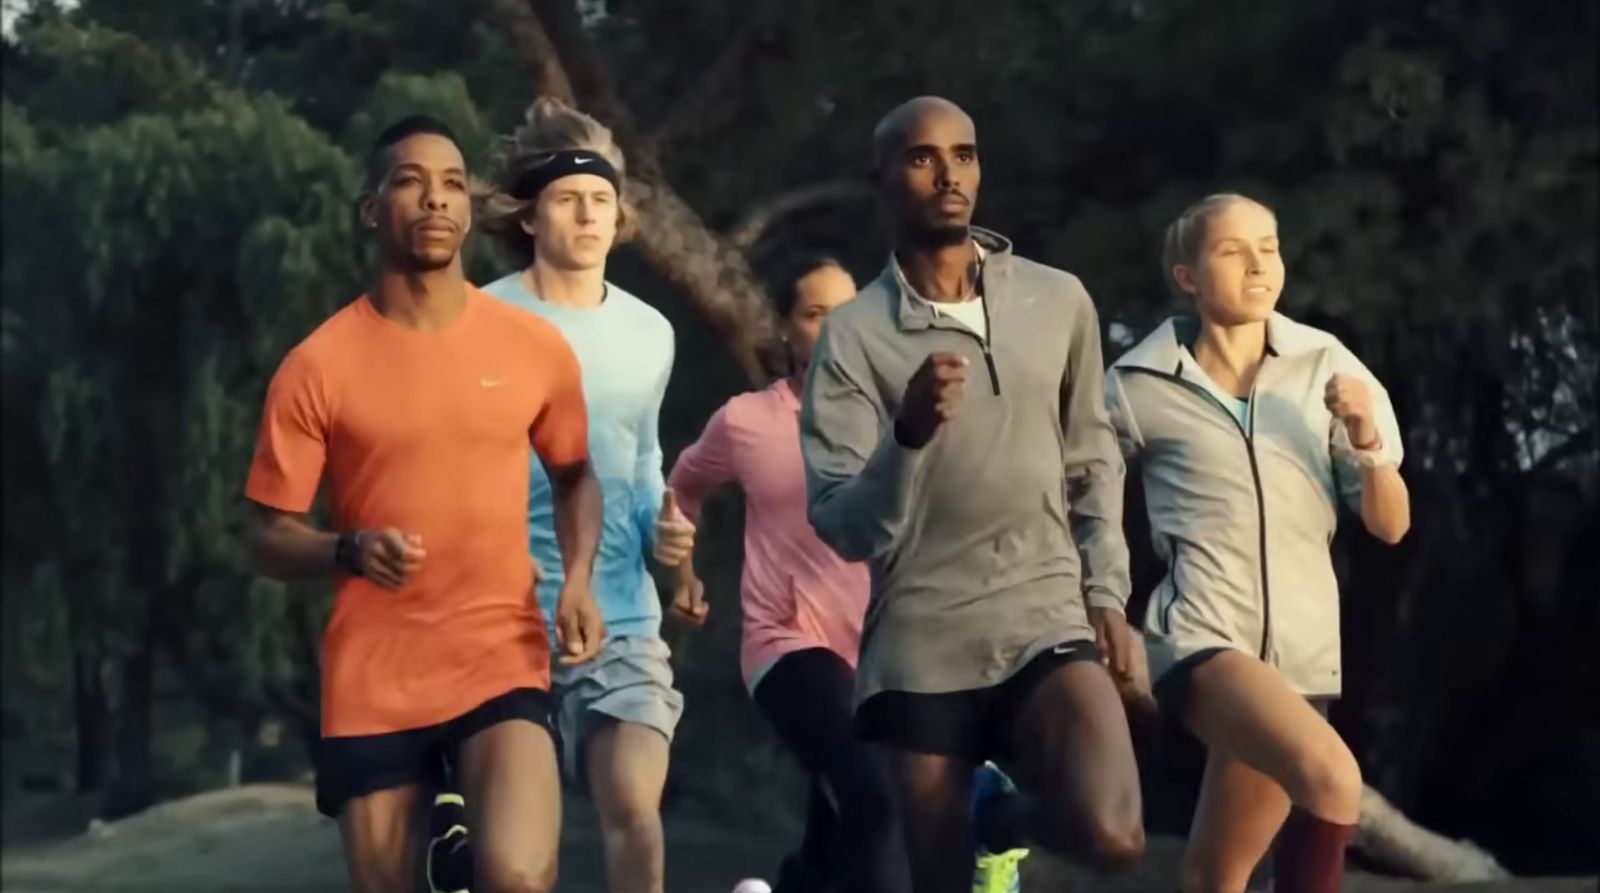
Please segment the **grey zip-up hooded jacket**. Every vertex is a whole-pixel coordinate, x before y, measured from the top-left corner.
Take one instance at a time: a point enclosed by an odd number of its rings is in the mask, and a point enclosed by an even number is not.
[[[1332,335],[1275,313],[1267,322],[1267,352],[1250,394],[1247,429],[1223,403],[1230,398],[1202,372],[1188,348],[1198,324],[1192,317],[1171,318],[1115,363],[1106,378],[1107,404],[1125,456],[1140,459],[1155,550],[1169,568],[1148,602],[1145,631],[1153,680],[1198,651],[1220,647],[1248,652],[1277,667],[1292,687],[1305,696],[1337,695],[1341,689],[1338,591],[1329,547],[1335,530],[1339,496],[1359,512],[1362,481],[1360,462],[1344,427],[1324,405],[1324,387],[1335,372],[1363,378],[1371,389],[1382,448],[1375,461],[1398,465],[1402,458],[1401,436],[1387,393],[1370,371]]]
[[[809,370],[800,422],[810,520],[820,538],[847,560],[869,560],[873,583],[857,677],[857,702],[883,690],[935,693],[994,686],[1040,653],[1071,640],[1094,639],[1084,603],[1121,610],[1128,596],[1127,551],[1121,524],[1124,466],[1103,403],[1103,372],[1097,316],[1077,277],[1013,256],[1007,239],[975,228],[973,237],[987,253],[979,275],[990,337],[987,341],[913,293],[893,258],[880,276],[829,316]],[[967,387],[957,415],[920,451],[898,445],[892,430],[908,380],[930,353],[957,352],[969,360]]]

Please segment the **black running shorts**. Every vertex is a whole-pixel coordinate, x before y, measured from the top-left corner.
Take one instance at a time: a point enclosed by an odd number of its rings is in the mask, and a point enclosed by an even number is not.
[[[316,798],[318,811],[336,819],[348,800],[413,783],[437,788],[444,780],[445,760],[454,763],[461,742],[490,727],[507,721],[524,720],[550,730],[552,697],[545,690],[521,687],[489,700],[456,718],[437,725],[391,733],[357,736],[324,737],[319,741],[316,758]]]
[[[1016,755],[1012,731],[1017,716],[1033,687],[1060,666],[1077,661],[1099,661],[1100,652],[1094,641],[1079,640],[1065,643],[1037,655],[1013,675],[994,686],[941,693],[917,693],[887,690],[873,695],[856,707],[855,730],[860,739],[912,752],[956,756],[978,762],[992,758],[1009,759]]]

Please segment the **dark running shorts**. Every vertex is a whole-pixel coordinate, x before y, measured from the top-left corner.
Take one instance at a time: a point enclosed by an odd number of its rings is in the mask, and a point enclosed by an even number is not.
[[[457,748],[467,739],[484,730],[507,721],[525,720],[550,730],[552,701],[548,692],[533,688],[517,688],[487,701],[459,717],[436,725],[392,733],[358,736],[323,737],[318,744],[316,760],[316,799],[319,812],[337,819],[347,800],[410,784],[438,787],[443,783],[446,760],[455,761]]]
[[[1173,666],[1156,681],[1153,690],[1154,697],[1165,720],[1175,728],[1186,733],[1187,727],[1183,720],[1183,715],[1193,687],[1193,674],[1202,665],[1230,648],[1214,647],[1200,650],[1186,657]],[[1331,696],[1316,696],[1305,699],[1324,719],[1328,719],[1330,703],[1337,698]]]
[[[912,752],[956,756],[977,762],[994,757],[1006,759],[1014,756],[1013,724],[1027,697],[1042,679],[1059,667],[1076,661],[1098,661],[1101,655],[1094,641],[1079,640],[1065,643],[1037,655],[1013,675],[994,686],[943,693],[917,693],[887,690],[873,695],[856,708],[855,727],[858,738]]]

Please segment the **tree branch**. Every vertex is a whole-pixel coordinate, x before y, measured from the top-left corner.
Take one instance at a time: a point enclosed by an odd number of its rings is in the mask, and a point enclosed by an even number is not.
[[[1458,882],[1502,879],[1510,876],[1490,854],[1468,841],[1456,841],[1416,825],[1369,784],[1363,787],[1360,822],[1353,845],[1388,868],[1401,870],[1421,879]]]
[[[1569,458],[1587,452],[1600,449],[1600,441],[1597,442],[1595,428],[1591,426],[1570,434],[1559,444],[1547,450],[1529,467],[1528,472],[1536,472],[1554,467]]]
[[[791,190],[759,204],[748,210],[728,234],[729,240],[742,249],[747,250],[754,246],[771,226],[785,216],[820,205],[844,203],[869,199],[874,194],[866,183],[854,180],[835,180],[817,183]]]
[[[576,104],[608,127],[628,160],[629,177],[624,192],[640,213],[640,252],[656,271],[679,288],[704,320],[718,333],[753,385],[765,383],[770,373],[765,357],[777,330],[769,301],[738,247],[713,231],[668,184],[655,147],[641,137],[632,114],[620,98],[588,36],[574,0],[525,0],[525,10],[543,38],[542,44],[532,30],[516,45],[530,68],[540,75],[553,55]]]
[[[569,103],[575,102],[572,88],[555,47],[541,23],[523,0],[497,0],[496,5],[499,15],[506,24],[519,57],[532,69],[538,94],[557,97]]]
[[[755,5],[735,35],[724,43],[723,48],[715,60],[702,70],[696,82],[681,94],[679,101],[665,115],[647,139],[663,154],[668,153],[672,146],[702,131],[716,113],[726,112],[728,88],[739,83],[739,72],[759,37],[770,22],[769,14],[775,7],[769,0]]]
[[[684,292],[704,321],[716,331],[753,384],[765,384],[771,371],[767,353],[776,338],[776,325],[769,300],[740,249],[705,225],[695,212],[664,182],[629,179],[629,196],[641,212],[638,248],[652,267]]]
[[[643,150],[632,114],[622,102],[584,28],[581,16],[574,0],[526,0],[526,5],[540,25],[563,71],[576,105],[609,127],[629,160],[629,167],[645,174],[648,167],[658,171],[653,153]]]

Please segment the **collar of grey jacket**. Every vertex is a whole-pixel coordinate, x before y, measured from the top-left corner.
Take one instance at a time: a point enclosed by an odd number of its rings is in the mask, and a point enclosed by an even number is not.
[[[1111,367],[1132,367],[1148,369],[1176,375],[1187,349],[1198,330],[1199,320],[1192,315],[1180,315],[1169,318],[1160,325],[1154,333],[1113,363]],[[1269,355],[1276,357],[1294,355],[1318,349],[1325,346],[1324,342],[1306,335],[1295,322],[1275,311],[1266,321],[1267,331],[1266,340]]]
[[[986,301],[997,295],[999,286],[1011,274],[1012,244],[1009,239],[993,231],[974,226],[968,229],[977,246],[980,259],[978,293]],[[937,313],[930,303],[918,297],[905,278],[898,261],[891,252],[881,277],[894,296],[899,326],[903,330],[924,329],[933,326],[937,319]]]

